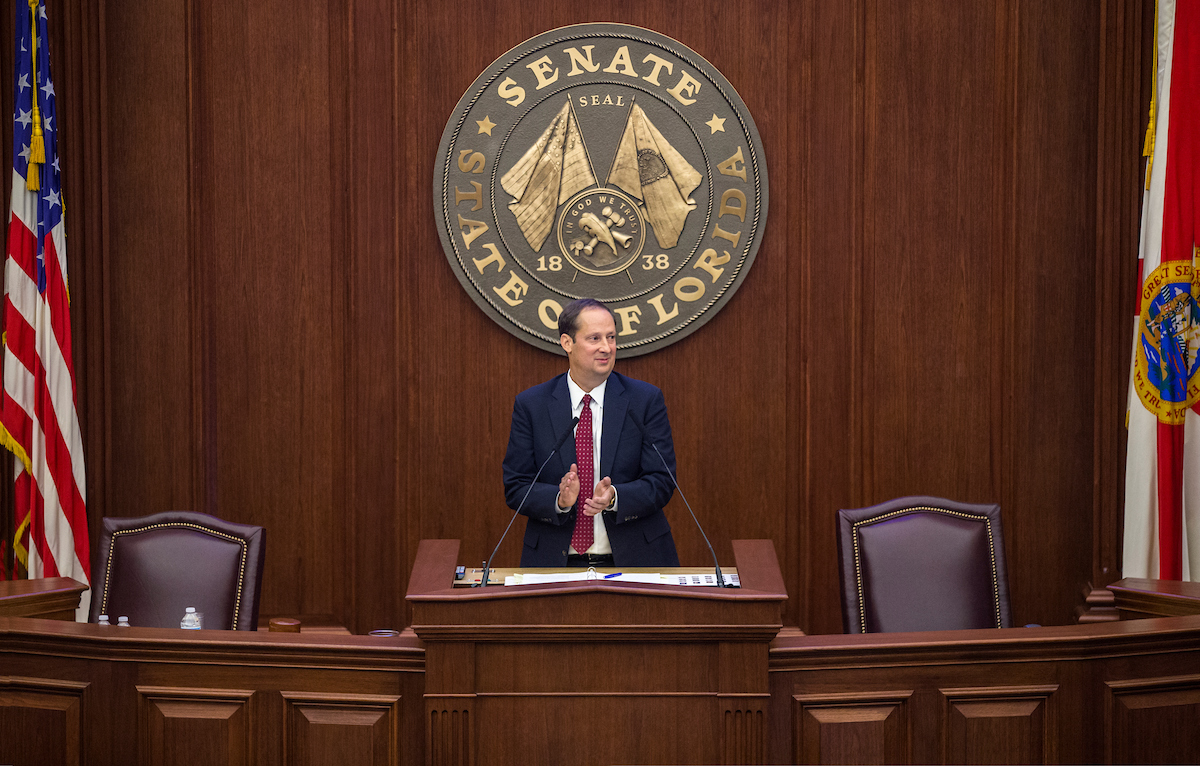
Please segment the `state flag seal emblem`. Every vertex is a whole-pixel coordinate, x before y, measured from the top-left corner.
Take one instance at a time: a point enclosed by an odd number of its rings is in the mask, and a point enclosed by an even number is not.
[[[1143,404],[1164,424],[1183,424],[1187,410],[1200,401],[1200,379],[1195,375],[1200,368],[1200,309],[1194,296],[1200,293],[1200,275],[1190,261],[1170,260],[1164,262],[1145,279],[1141,299],[1142,308],[1138,321],[1138,338],[1133,376],[1133,384]]]
[[[760,137],[748,110],[730,83],[707,61],[677,41],[646,29],[620,24],[582,24],[547,32],[515,47],[488,67],[462,96],[443,133],[433,176],[435,216],[445,255],[461,285],[475,303],[506,330],[530,344],[561,354],[556,323],[563,306],[581,296],[605,301],[617,315],[618,347],[625,356],[644,354],[673,343],[704,325],[732,297],[752,266],[764,234],[768,204],[767,171]]]

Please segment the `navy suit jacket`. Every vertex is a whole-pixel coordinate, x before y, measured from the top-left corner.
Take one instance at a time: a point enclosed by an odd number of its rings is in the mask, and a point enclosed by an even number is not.
[[[679,565],[670,526],[662,510],[674,492],[673,483],[652,445],[656,444],[673,473],[676,468],[669,419],[660,388],[613,372],[608,377],[604,400],[599,479],[609,475],[617,491],[617,510],[601,513],[617,566],[673,567]],[[521,561],[521,567],[565,566],[577,512],[557,513],[558,484],[576,458],[575,441],[571,435],[551,459],[530,491],[531,481],[557,441],[572,425],[571,403],[565,374],[520,393],[515,400],[509,440],[503,470],[507,505],[515,510],[529,490],[522,514],[528,517]]]

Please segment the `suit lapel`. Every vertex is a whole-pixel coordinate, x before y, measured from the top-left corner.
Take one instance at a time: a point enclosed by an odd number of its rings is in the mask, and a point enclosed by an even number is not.
[[[572,420],[570,395],[566,380],[566,374],[559,377],[553,387],[548,405],[549,415],[553,430],[551,438],[555,440],[571,427]],[[569,436],[559,452],[559,456],[562,461],[562,473],[566,473],[566,468],[575,461],[575,439]]]
[[[609,376],[606,387],[604,400],[603,428],[601,450],[600,473],[596,480],[611,475],[626,413],[629,404],[625,387],[618,375],[614,373]]]

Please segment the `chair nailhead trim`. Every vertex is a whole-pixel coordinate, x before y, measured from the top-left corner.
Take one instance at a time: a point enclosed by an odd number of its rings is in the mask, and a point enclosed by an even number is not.
[[[223,538],[239,545],[241,549],[241,553],[233,619],[231,629],[236,631],[240,607],[240,603],[244,578],[247,564],[248,546],[245,540],[222,532],[186,522],[166,522],[130,529],[116,531],[112,535],[113,540],[120,536],[128,534],[136,534],[152,530],[166,528],[189,528],[209,535]],[[110,541],[109,557],[105,567],[104,592],[101,607],[101,613],[107,613],[110,579],[114,549]]]
[[[865,602],[863,594],[863,580],[860,557],[858,527],[873,524],[895,517],[918,511],[939,513],[984,522],[988,536],[995,615],[997,628],[1003,627],[999,601],[998,577],[995,556],[995,544],[989,517],[946,509],[924,506],[917,506],[890,512],[884,515],[860,521],[854,523],[852,529],[856,582],[859,602],[860,632],[865,633]]]

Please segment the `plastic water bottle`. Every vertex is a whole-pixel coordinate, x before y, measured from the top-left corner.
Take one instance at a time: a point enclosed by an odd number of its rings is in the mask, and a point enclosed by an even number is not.
[[[131,627],[127,616],[120,616],[118,619],[118,627]]]
[[[185,610],[185,614],[181,622],[181,629],[198,630],[202,629],[201,618],[197,613],[195,607],[188,606]]]
[[[98,624],[106,626],[112,626],[108,615],[103,614],[98,616]]]

